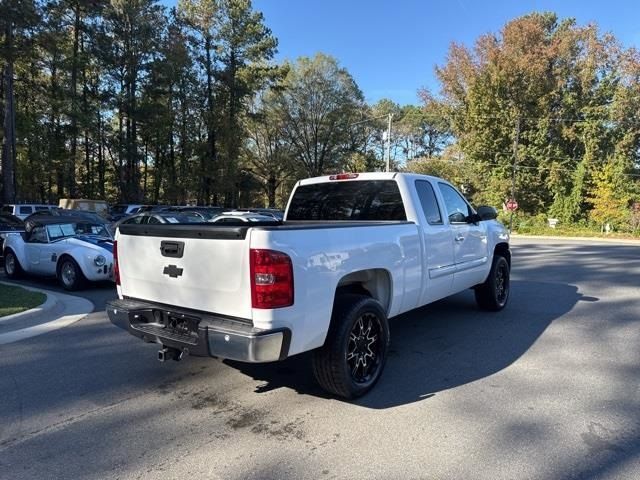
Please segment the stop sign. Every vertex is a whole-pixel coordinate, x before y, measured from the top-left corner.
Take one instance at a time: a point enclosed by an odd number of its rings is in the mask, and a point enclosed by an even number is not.
[[[518,204],[516,200],[514,199],[510,199],[506,202],[506,206],[507,210],[512,211],[513,211],[517,210],[518,206]]]

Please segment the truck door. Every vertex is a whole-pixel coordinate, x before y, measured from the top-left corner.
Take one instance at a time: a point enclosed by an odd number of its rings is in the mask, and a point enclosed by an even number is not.
[[[415,185],[424,217],[421,224],[423,251],[423,282],[420,303],[423,305],[445,297],[451,294],[453,283],[455,268],[452,233],[449,227],[443,219],[443,211],[438,202],[432,184],[426,180],[416,180]]]
[[[461,291],[483,282],[486,274],[486,264],[489,258],[488,253],[487,237],[485,227],[480,223],[476,224],[467,222],[466,218],[474,212],[462,195],[450,185],[440,182],[438,186],[442,196],[447,214],[450,227],[453,237],[453,245],[455,262],[454,291]]]

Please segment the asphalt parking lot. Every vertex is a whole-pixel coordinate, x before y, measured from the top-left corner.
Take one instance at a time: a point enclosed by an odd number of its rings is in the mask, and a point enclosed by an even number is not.
[[[394,319],[391,324],[392,350],[383,378],[370,394],[352,404],[327,397],[312,380],[306,355],[269,365],[247,365],[198,357],[161,365],[156,359],[157,346],[145,344],[110,325],[103,311],[105,301],[116,293],[106,284],[82,293],[96,305],[96,312],[69,327],[0,348],[0,477],[14,480],[40,478],[125,479],[219,478],[224,479],[308,478],[523,479],[640,479],[640,245],[572,241],[515,239],[510,306],[498,314],[479,312],[469,291]],[[57,289],[55,282],[31,280],[27,284]]]

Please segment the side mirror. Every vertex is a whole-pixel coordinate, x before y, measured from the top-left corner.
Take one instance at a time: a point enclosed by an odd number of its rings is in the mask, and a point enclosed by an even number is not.
[[[495,208],[490,206],[479,206],[477,209],[477,213],[480,218],[480,220],[484,221],[489,220],[493,220],[497,218],[498,214]]]
[[[466,223],[468,217],[466,217],[463,213],[459,212],[455,212],[449,215],[449,222],[452,223]]]

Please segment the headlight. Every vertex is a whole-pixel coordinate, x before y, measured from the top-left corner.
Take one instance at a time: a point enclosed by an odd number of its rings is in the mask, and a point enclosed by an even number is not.
[[[94,258],[94,264],[99,267],[104,266],[106,263],[106,259],[103,255],[99,255]]]

